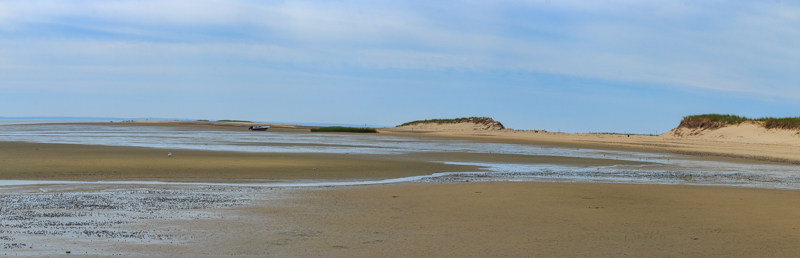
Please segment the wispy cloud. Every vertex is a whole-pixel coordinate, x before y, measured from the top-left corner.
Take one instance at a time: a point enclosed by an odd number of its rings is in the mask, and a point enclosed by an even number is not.
[[[661,85],[668,87],[690,87],[796,98],[800,98],[796,82],[800,80],[800,49],[800,7],[789,2],[709,1],[698,2],[662,1],[446,1],[442,2],[308,1],[143,1],[3,1],[0,5],[0,65],[74,65],[88,67],[116,66],[137,69],[150,65],[208,66],[223,60],[230,65],[245,65],[252,61],[298,66],[325,67],[355,66],[372,69],[397,69],[518,71]]]

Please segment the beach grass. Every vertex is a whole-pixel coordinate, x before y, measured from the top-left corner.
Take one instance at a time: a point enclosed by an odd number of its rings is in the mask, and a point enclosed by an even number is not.
[[[794,117],[778,118],[768,117],[766,118],[761,118],[764,122],[764,127],[770,129],[800,129],[800,117]]]
[[[741,116],[726,114],[704,114],[700,115],[685,116],[681,122],[681,127],[698,128],[717,128],[729,125],[739,124],[745,122],[761,122],[761,126],[762,126],[768,129],[800,129],[800,117],[789,117],[777,118],[773,117],[749,118]]]
[[[720,122],[728,124],[738,124],[747,121],[751,121],[752,119],[742,116],[733,115],[727,114],[703,114],[701,115],[693,115],[684,117],[683,120],[687,121],[696,120],[707,120],[711,122]]]
[[[625,133],[607,132],[589,132],[589,134],[593,134],[608,135],[629,135],[648,136],[658,136],[660,135],[654,134],[645,134],[629,133]]]
[[[446,119],[437,119],[419,120],[408,122],[397,126],[397,127],[414,125],[421,124],[427,124],[431,123],[440,124],[452,124],[456,123],[469,122],[480,119],[486,119],[483,117],[462,117],[464,118]]]
[[[359,133],[377,133],[377,130],[373,128],[368,128],[364,127],[362,128],[352,127],[332,126],[330,127],[326,127],[314,128],[310,129],[312,133],[313,132],[338,132]]]

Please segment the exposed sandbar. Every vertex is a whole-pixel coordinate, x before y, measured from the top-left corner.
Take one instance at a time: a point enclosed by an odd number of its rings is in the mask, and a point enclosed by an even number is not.
[[[0,180],[15,180],[131,181],[142,180],[206,182],[262,182],[270,180],[281,180],[302,179],[315,180],[383,179],[425,175],[442,172],[458,172],[481,171],[479,167],[473,166],[444,164],[438,161],[501,162],[527,164],[545,164],[583,166],[608,166],[616,164],[648,164],[643,162],[582,158],[517,155],[461,153],[417,153],[396,155],[332,154],[308,153],[262,153],[183,150],[172,150],[173,156],[167,157],[168,150],[150,148],[14,142],[0,142]]]

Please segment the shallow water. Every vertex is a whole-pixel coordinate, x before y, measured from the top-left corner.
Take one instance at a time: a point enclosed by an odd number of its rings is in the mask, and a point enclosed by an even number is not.
[[[68,120],[46,119],[12,119],[2,118],[0,121],[0,125],[14,125],[35,124],[58,123],[70,123],[91,122],[98,122],[96,121],[92,121],[72,120]]]
[[[412,152],[452,152],[512,154],[602,158],[613,154],[615,158],[627,160],[639,160],[670,156],[650,153],[604,151],[585,149],[553,148],[532,145],[489,143],[479,143],[455,140],[443,140],[373,135],[309,133],[265,132],[197,130],[173,127],[82,125],[14,125],[0,127],[0,141],[21,141],[26,142],[147,147],[165,149],[181,149],[223,151],[301,153],[398,154]]]
[[[182,149],[249,152],[380,154],[387,155],[415,152],[457,152],[555,156],[643,161],[651,162],[651,165],[624,165],[589,167],[529,164],[479,163],[461,163],[445,160],[439,161],[445,163],[482,166],[487,171],[482,174],[458,173],[448,173],[426,176],[374,181],[328,182],[292,182],[276,184],[256,184],[260,186],[325,186],[392,183],[396,182],[450,180],[454,181],[475,180],[535,180],[549,179],[570,180],[595,180],[625,182],[741,185],[755,187],[800,189],[800,167],[792,165],[753,164],[691,160],[680,155],[586,149],[556,148],[525,144],[481,143],[466,141],[372,135],[346,134],[302,133],[198,130],[189,128],[137,126],[79,125],[57,125],[37,124],[33,125],[10,125],[0,126],[0,141],[22,141],[27,142],[144,147],[165,149],[174,152]],[[137,182],[144,184],[163,184],[160,182]],[[0,184],[11,185],[15,182],[5,181]],[[239,184],[203,184],[208,185],[243,185]]]

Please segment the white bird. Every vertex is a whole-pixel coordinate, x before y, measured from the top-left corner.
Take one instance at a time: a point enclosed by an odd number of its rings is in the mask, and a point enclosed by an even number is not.
[[[170,151],[168,154],[168,157],[172,157],[172,153]]]

